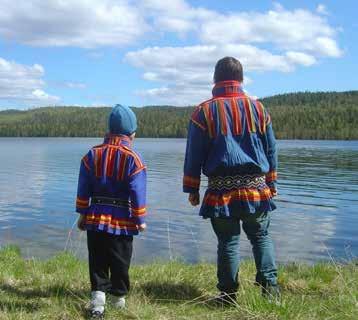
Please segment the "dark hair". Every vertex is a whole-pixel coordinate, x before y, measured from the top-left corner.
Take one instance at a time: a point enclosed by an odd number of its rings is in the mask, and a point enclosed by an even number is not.
[[[232,57],[224,57],[217,62],[215,67],[214,78],[214,82],[216,83],[221,81],[234,80],[242,82],[243,80],[243,69],[241,63],[236,59]]]

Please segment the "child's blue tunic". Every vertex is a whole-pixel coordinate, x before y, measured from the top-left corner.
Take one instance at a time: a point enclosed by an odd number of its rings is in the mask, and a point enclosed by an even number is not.
[[[140,156],[131,147],[131,141],[127,136],[107,135],[104,140],[103,144],[94,147],[82,158],[79,176],[76,209],[78,213],[86,215],[86,230],[104,231],[111,234],[122,235],[133,235],[138,234],[138,225],[144,223],[144,217],[146,214],[146,168]]]

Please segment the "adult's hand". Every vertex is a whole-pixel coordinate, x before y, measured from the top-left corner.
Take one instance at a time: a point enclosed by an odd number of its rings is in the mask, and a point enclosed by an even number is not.
[[[197,193],[193,193],[189,194],[189,198],[188,199],[190,203],[192,206],[196,206],[200,204],[200,196],[199,192],[195,192]]]

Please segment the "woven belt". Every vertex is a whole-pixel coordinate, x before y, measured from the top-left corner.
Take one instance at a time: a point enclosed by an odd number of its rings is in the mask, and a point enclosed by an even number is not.
[[[93,197],[91,200],[91,204],[108,205],[119,207],[131,208],[130,207],[130,202],[126,200],[120,199],[111,198],[103,197]]]
[[[219,176],[213,177],[209,177],[208,182],[208,188],[212,190],[230,190],[244,188],[259,188],[264,186],[266,182],[265,181],[265,175],[236,175],[234,176],[224,176],[226,177]]]

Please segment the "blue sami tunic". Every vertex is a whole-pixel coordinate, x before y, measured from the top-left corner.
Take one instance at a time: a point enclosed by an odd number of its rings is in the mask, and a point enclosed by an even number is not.
[[[107,232],[111,234],[122,235],[133,235],[138,234],[138,225],[144,223],[144,217],[146,214],[146,168],[141,158],[131,147],[131,141],[127,136],[107,135],[104,140],[103,144],[94,147],[82,158],[79,176],[76,209],[78,213],[86,215],[85,224],[87,230],[91,230]]]
[[[258,176],[263,183],[259,186],[253,187],[249,185],[230,190],[224,189],[220,190],[208,188],[203,199],[200,214],[203,218],[236,216],[241,212],[252,213],[273,211],[276,207],[272,199],[272,193],[276,191],[277,171],[277,155],[275,139],[270,116],[261,103],[245,94],[241,87],[240,82],[234,81],[217,82],[213,89],[213,98],[200,104],[193,112],[189,127],[184,168],[183,191],[187,193],[199,192],[201,172],[210,179],[217,177],[224,179],[231,177],[243,177],[251,179]]]

